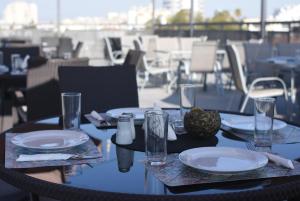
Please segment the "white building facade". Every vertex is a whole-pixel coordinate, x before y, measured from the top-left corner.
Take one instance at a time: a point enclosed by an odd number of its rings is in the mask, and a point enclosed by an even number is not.
[[[173,13],[176,13],[181,10],[184,9],[190,9],[191,7],[191,0],[163,0],[163,9],[170,10],[172,14]],[[204,9],[204,0],[194,0],[194,12],[199,12],[203,13]]]
[[[4,23],[10,24],[25,25],[34,25],[38,24],[38,8],[36,4],[32,3],[28,3],[24,1],[20,0],[16,0],[18,1],[14,1],[6,6],[3,13],[3,19]]]

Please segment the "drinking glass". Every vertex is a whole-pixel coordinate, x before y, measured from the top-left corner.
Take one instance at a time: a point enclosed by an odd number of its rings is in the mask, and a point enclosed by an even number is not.
[[[129,172],[131,167],[133,164],[134,155],[134,151],[121,147],[117,145],[116,148],[116,152],[118,164],[118,168],[120,172],[124,173]]]
[[[0,65],[3,65],[4,63],[4,56],[2,51],[0,51]]]
[[[11,57],[11,72],[14,73],[18,73],[21,68],[23,61],[20,54],[12,54]]]
[[[81,108],[81,93],[73,92],[66,92],[68,93],[63,93],[61,94],[62,100],[62,108],[63,124],[63,128],[67,130],[79,130],[80,128]]]
[[[145,112],[145,150],[147,161],[150,165],[162,165],[166,163],[167,153],[167,146],[168,124],[168,119],[169,115],[165,112],[161,110],[149,110]]]
[[[70,52],[66,52],[63,54],[63,58],[66,59],[71,59],[72,57],[72,53]]]
[[[184,126],[184,122],[183,122],[185,114],[191,110],[192,108],[196,106],[196,102],[197,94],[201,90],[201,86],[197,84],[183,84],[181,85],[180,86],[180,119],[175,120],[173,123],[173,125],[177,134],[184,133],[185,133]]]
[[[295,52],[295,56],[297,60],[300,60],[300,49],[296,49]]]
[[[271,147],[272,143],[273,125],[274,110],[275,100],[274,98],[259,98],[255,99],[254,109],[255,115],[255,127],[254,140],[255,146],[260,147]]]

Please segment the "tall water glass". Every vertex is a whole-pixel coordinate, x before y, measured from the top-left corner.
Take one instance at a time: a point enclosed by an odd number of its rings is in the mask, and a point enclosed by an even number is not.
[[[145,112],[145,151],[147,160],[150,165],[162,165],[166,163],[167,155],[167,146],[168,124],[168,117],[169,117],[167,113],[161,110],[150,110]]]
[[[2,51],[0,51],[0,65],[3,65],[4,63],[4,56]]]
[[[11,72],[14,73],[18,73],[20,70],[22,65],[23,59],[22,59],[20,54],[12,54],[11,57]]]
[[[296,49],[295,52],[295,56],[297,60],[300,60],[300,49]]]
[[[63,128],[67,130],[79,130],[80,128],[81,108],[81,93],[71,92],[66,92],[68,93],[63,93],[61,94],[62,100],[62,108],[63,124]]]
[[[201,87],[200,85],[190,84],[184,84],[180,85],[180,118],[173,122],[173,125],[177,134],[184,133],[185,133],[184,125],[183,120],[186,112],[189,112],[192,108],[196,106],[196,103],[197,95],[201,89]]]
[[[192,108],[196,106],[197,96],[197,95],[201,89],[201,87],[200,85],[190,84],[184,84],[180,86],[180,105],[181,117],[183,118],[186,112],[189,112]]]
[[[255,146],[262,147],[272,147],[273,123],[274,111],[275,99],[273,98],[258,98],[256,99],[255,100],[254,108],[255,116],[255,127],[254,140]]]

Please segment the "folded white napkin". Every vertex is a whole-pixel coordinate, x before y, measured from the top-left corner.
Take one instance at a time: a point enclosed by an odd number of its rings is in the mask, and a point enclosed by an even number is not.
[[[292,169],[294,169],[294,166],[291,160],[281,157],[277,155],[272,154],[265,152],[261,152],[268,157],[268,159],[278,165],[280,165],[287,168]]]
[[[38,161],[42,161],[61,160],[66,160],[70,159],[74,160],[78,159],[79,160],[88,159],[92,159],[101,158],[102,156],[101,154],[88,156],[79,154],[72,154],[54,153],[48,153],[46,154],[34,154],[30,155],[24,154],[19,155],[19,157],[15,160],[18,162]]]
[[[177,140],[177,137],[173,128],[169,123],[168,128],[168,138],[167,136],[168,141],[173,141]],[[158,110],[162,110],[161,108],[156,105],[154,105],[153,109]],[[145,121],[142,127],[144,130],[145,126]]]
[[[168,139],[169,141],[173,141],[177,140],[177,137],[173,128],[169,123],[168,128]]]
[[[75,155],[71,154],[66,154],[56,153],[54,154],[39,154],[27,155],[23,154],[19,155],[19,157],[15,160],[18,162],[36,161],[40,161],[55,160],[65,160],[69,159],[73,156]]]
[[[90,114],[92,117],[99,121],[104,121],[104,120],[99,113],[93,110]]]

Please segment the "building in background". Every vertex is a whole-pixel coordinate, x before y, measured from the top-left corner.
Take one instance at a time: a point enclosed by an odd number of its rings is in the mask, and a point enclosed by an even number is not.
[[[38,23],[38,8],[36,4],[27,2],[22,0],[16,0],[6,6],[3,13],[3,22],[8,24],[19,25],[37,25]]]
[[[181,10],[186,9],[190,9],[191,5],[191,0],[163,0],[163,9],[169,10],[172,14],[174,14]],[[203,13],[204,9],[204,0],[194,0],[194,12],[199,12]]]
[[[276,11],[271,19],[277,21],[300,21],[300,4],[296,5],[287,5],[283,7],[282,7]]]

